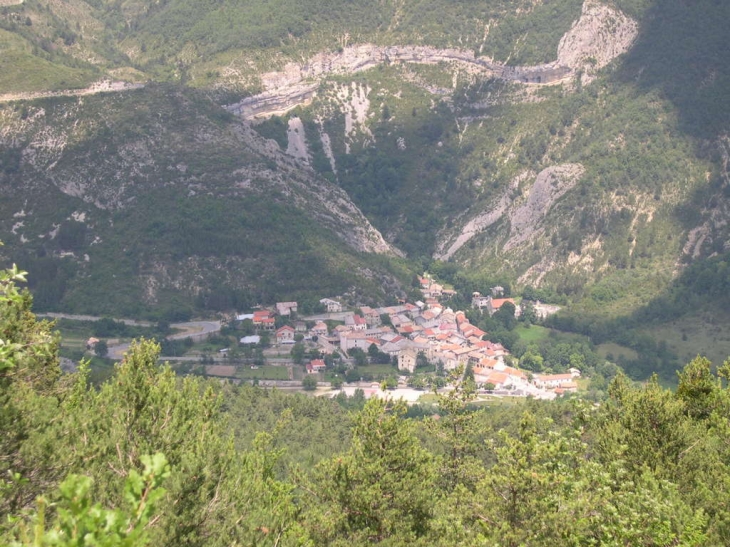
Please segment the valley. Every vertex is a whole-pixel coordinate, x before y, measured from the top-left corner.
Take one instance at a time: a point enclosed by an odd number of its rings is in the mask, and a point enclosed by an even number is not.
[[[33,85],[11,92],[0,83],[0,179],[4,200],[1,227],[4,259],[26,265],[39,309],[179,320],[291,297],[312,306],[321,284],[353,305],[383,303],[412,296],[409,277],[439,261],[458,265],[465,294],[496,282],[537,289],[594,324],[639,312],[669,290],[690,262],[725,253],[727,167],[722,136],[698,136],[687,129],[676,93],[651,86],[668,62],[649,41],[658,39],[654,27],[672,22],[642,1],[564,0],[553,5],[535,3],[452,6],[432,28],[430,5],[381,5],[378,21],[346,8],[261,45],[242,49],[234,39],[224,47],[221,34],[193,43],[201,28],[171,34],[167,15],[200,10],[201,19],[218,16],[217,8],[142,5],[125,7],[129,26],[120,26],[118,7],[80,3],[71,10],[32,2],[2,7],[3,47],[26,58],[25,73],[34,75],[33,60],[89,77],[85,86]],[[708,56],[708,86],[717,90],[727,67]],[[229,16],[245,29],[247,17],[232,7]],[[678,81],[684,81],[683,56],[676,54]],[[691,40],[694,22],[677,40]],[[714,38],[712,22],[696,14]],[[155,27],[166,43],[151,37]]]
[[[730,1],[707,0],[0,0],[0,544],[14,546],[185,547],[535,546],[567,545],[723,547],[730,544],[730,286]]]

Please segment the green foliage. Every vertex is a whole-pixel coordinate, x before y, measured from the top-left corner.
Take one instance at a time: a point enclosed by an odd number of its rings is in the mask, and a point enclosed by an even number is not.
[[[37,501],[37,511],[29,517],[29,522],[19,524],[18,536],[21,541],[11,542],[12,546],[41,547],[45,546],[68,547],[80,547],[91,544],[101,547],[133,547],[147,545],[149,541],[146,527],[155,514],[158,505],[166,493],[161,485],[171,472],[164,455],[158,453],[153,456],[141,456],[141,462],[144,468],[141,474],[135,470],[130,471],[124,487],[124,497],[129,508],[125,510],[103,508],[100,504],[92,502],[91,493],[92,479],[81,475],[70,475],[59,486],[60,500],[51,506],[55,509],[55,517],[48,530],[45,529],[48,501],[40,496]]]
[[[99,340],[94,347],[94,353],[99,357],[106,357],[108,353],[108,343],[104,340]]]
[[[43,310],[84,312],[119,317],[147,317],[154,320],[179,321],[190,317],[198,310],[231,310],[279,300],[319,301],[323,293],[342,294],[354,288],[366,301],[399,292],[399,285],[412,274],[404,261],[358,252],[344,240],[340,223],[332,219],[319,192],[333,190],[326,181],[298,173],[290,185],[271,187],[268,176],[287,181],[297,172],[281,160],[263,155],[249,146],[252,135],[241,135],[239,124],[209,98],[188,89],[152,85],[137,92],[85,97],[81,105],[74,99],[44,100],[29,111],[48,113],[24,123],[20,107],[0,106],[1,123],[21,124],[26,135],[52,126],[73,141],[54,168],[67,174],[80,168],[88,191],[107,196],[117,204],[97,208],[59,191],[42,172],[25,167],[2,176],[3,184],[18,190],[17,200],[3,200],[2,210],[9,220],[25,200],[20,194],[32,178],[45,189],[34,201],[33,215],[25,221],[29,231],[41,235],[24,244],[14,236],[7,258],[29,264],[30,288]],[[128,172],[138,161],[124,155],[130,142],[142,142],[156,160],[140,171]],[[128,195],[120,197],[114,173],[119,170],[129,173]],[[255,172],[251,188],[241,189],[239,177]],[[84,123],[70,124],[68,114],[81,108]],[[161,278],[152,293],[146,291],[149,275]],[[67,219],[80,210],[86,215],[84,222]],[[171,121],[161,126],[150,122],[156,115]],[[200,132],[211,135],[207,145],[194,136]],[[304,202],[284,196],[289,190],[303,196]],[[89,159],[104,156],[111,161],[104,166]],[[379,278],[363,274],[376,268]],[[204,192],[194,189],[199,183],[208,189]],[[19,148],[0,146],[0,150],[23,150]],[[58,228],[56,238],[47,235]],[[321,184],[317,192],[308,187]]]
[[[317,389],[317,378],[313,375],[307,374],[302,381],[302,387],[307,391],[313,391]]]
[[[608,399],[599,408],[579,401],[539,402],[473,409],[474,383],[455,371],[456,388],[438,396],[438,420],[433,407],[408,410],[404,402],[339,395],[335,401],[246,387],[209,385],[196,378],[177,379],[168,368],[155,365],[159,347],[148,341],[135,342],[108,382],[90,388],[86,363],[73,376],[58,378],[53,339],[42,339],[50,325],[36,322],[28,308],[30,299],[14,286],[21,272],[3,272],[3,347],[14,348],[4,356],[1,453],[0,542],[12,545],[192,545],[445,545],[575,545],[722,546],[730,539],[730,511],[720,502],[729,494],[730,389],[726,386],[730,361],[714,373],[709,362],[699,357],[684,367],[676,394],[661,387],[655,379],[639,387],[620,374],[610,383]],[[30,353],[21,339],[46,348],[50,353]],[[165,456],[148,457],[156,446]]]
[[[316,543],[325,545],[339,537],[352,544],[374,541],[396,540],[401,543],[415,540],[427,533],[432,510],[432,490],[435,477],[432,458],[415,437],[413,425],[400,420],[406,409],[404,404],[371,399],[355,420],[352,445],[347,454],[322,463],[317,470],[314,495],[307,518]]]

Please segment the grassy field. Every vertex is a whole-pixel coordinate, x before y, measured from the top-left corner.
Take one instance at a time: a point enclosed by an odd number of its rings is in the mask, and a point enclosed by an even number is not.
[[[605,359],[608,358],[609,354],[613,356],[614,360],[621,356],[629,360],[634,360],[638,358],[638,353],[632,349],[612,342],[608,342],[599,345],[595,348],[598,354]]]
[[[527,343],[540,342],[548,337],[551,329],[537,325],[532,325],[528,328],[522,325],[517,326],[514,331],[519,335],[521,340]]]
[[[265,365],[253,370],[249,366],[240,367],[237,371],[237,377],[244,379],[277,380],[289,380],[289,372],[288,367],[283,366]]]
[[[358,370],[363,374],[371,374],[374,378],[378,378],[380,376],[388,376],[399,373],[396,368],[389,364],[369,364],[369,365],[358,367]]]
[[[712,361],[714,365],[721,365],[730,355],[730,313],[713,310],[712,314],[703,312],[689,314],[671,322],[649,329],[645,331],[656,339],[665,341],[671,350],[677,354],[681,363],[686,363],[698,355],[703,355]]]

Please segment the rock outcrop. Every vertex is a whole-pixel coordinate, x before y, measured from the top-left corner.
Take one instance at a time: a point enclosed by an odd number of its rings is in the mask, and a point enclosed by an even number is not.
[[[512,66],[499,63],[486,56],[476,56],[473,51],[460,49],[439,49],[434,47],[405,45],[383,46],[364,44],[347,47],[338,52],[319,53],[303,63],[288,63],[282,70],[263,74],[260,78],[265,91],[226,107],[230,111],[246,119],[281,114],[312,99],[321,81],[327,76],[351,74],[370,69],[380,64],[406,63],[427,64],[451,63],[468,72],[522,84],[557,84],[571,79],[579,72],[584,83],[589,82],[598,70],[629,49],[639,31],[637,23],[618,10],[593,0],[586,0],[580,17],[562,38],[558,48],[556,61],[536,66]]]
[[[597,71],[628,50],[636,39],[638,32],[638,24],[633,20],[618,10],[593,0],[587,0],[583,6],[581,17],[574,23],[572,27],[562,38],[558,47],[557,61],[560,65],[568,67],[573,71],[582,71],[582,83],[588,83],[594,78]]]
[[[510,229],[509,237],[503,247],[503,251],[508,251],[532,239],[555,202],[561,198],[566,192],[573,188],[586,169],[580,164],[564,164],[546,168],[539,173],[530,189],[526,199],[509,213]]]
[[[53,97],[60,97],[65,96],[69,97],[91,95],[102,93],[119,92],[140,89],[145,85],[125,82],[106,80],[102,80],[93,84],[86,88],[57,91],[29,92],[5,94],[0,95],[0,103],[13,101],[30,100]]]
[[[430,64],[447,63],[456,64],[469,72],[525,84],[555,84],[571,76],[571,69],[557,62],[533,66],[509,66],[498,63],[487,57],[476,57],[472,50],[448,49],[439,49],[427,46],[377,46],[369,43],[345,48],[340,52],[317,54],[305,63],[289,63],[280,71],[263,74],[260,79],[266,91],[225,107],[230,111],[246,119],[281,114],[312,99],[320,83],[326,76],[358,73],[381,64],[404,63]]]
[[[495,224],[500,220],[507,220],[509,227],[509,232],[502,247],[503,251],[509,251],[532,239],[541,228],[541,224],[555,203],[578,182],[585,170],[581,164],[563,164],[546,168],[536,175],[532,172],[524,172],[513,179],[509,187],[496,203],[479,213],[467,222],[456,237],[446,237],[442,239],[434,258],[448,260],[472,238]],[[516,197],[520,188],[534,176],[534,181],[531,186],[522,191],[523,198]]]

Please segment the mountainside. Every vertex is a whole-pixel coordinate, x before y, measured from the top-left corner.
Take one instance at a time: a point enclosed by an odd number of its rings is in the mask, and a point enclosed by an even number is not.
[[[33,0],[0,8],[0,45],[13,72],[0,72],[0,99],[26,99],[38,93],[72,96],[5,103],[0,124],[0,162],[4,195],[2,236],[12,257],[54,262],[67,286],[49,290],[48,305],[91,309],[107,298],[87,291],[89,285],[108,296],[116,261],[126,265],[127,303],[211,306],[205,295],[227,304],[300,294],[311,287],[299,271],[325,281],[332,274],[331,290],[402,294],[407,267],[397,258],[376,258],[406,255],[418,271],[434,259],[457,262],[474,281],[495,276],[564,294],[584,313],[621,315],[650,302],[690,263],[727,249],[730,98],[726,91],[730,70],[724,27],[730,8],[716,1],[578,0],[363,2],[195,2],[183,0],[113,3],[100,0],[62,4]],[[60,232],[83,232],[77,248],[65,249],[50,235],[58,224]],[[241,217],[275,217],[270,225],[237,219]],[[276,282],[266,285],[261,277],[274,270]],[[169,236],[181,232],[202,246]],[[261,248],[244,237],[254,232]]]
[[[379,266],[363,253],[395,257],[396,253],[339,188],[304,168],[203,97],[181,89],[153,86],[144,90],[76,99],[56,99],[2,108],[3,169],[0,178],[4,238],[13,257],[30,269],[32,282],[40,285],[37,300],[41,306],[110,312],[139,313],[155,305],[188,307],[193,301],[208,309],[250,304],[286,295],[304,297],[327,289],[339,294],[355,286],[377,292],[399,290],[400,283],[388,268],[388,257]]]

